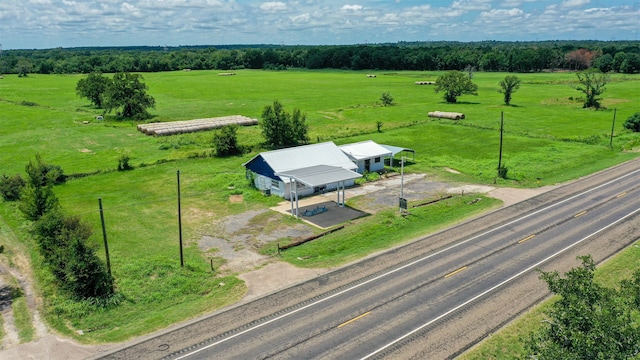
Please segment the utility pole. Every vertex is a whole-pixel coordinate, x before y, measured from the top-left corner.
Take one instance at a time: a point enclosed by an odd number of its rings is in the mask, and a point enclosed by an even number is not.
[[[503,129],[504,119],[503,110],[501,113],[500,133],[500,137],[499,154],[499,160],[498,167],[497,172],[498,170],[498,177],[500,177],[500,173],[502,166],[502,161],[503,141]],[[495,179],[494,182],[495,184]]]
[[[111,277],[112,273],[111,275],[111,269],[109,251],[107,237],[105,222],[104,217],[104,213],[102,204],[102,200],[103,199],[99,198],[99,208],[101,220],[102,230],[103,234],[104,244],[106,256],[106,263],[108,272]]]
[[[403,214],[403,209],[406,210],[407,208],[407,202],[405,198],[404,197],[404,165],[405,159],[404,155],[401,159],[401,192],[399,200],[399,212]]]
[[[610,140],[610,148],[613,148],[612,145],[615,124],[616,116],[617,109],[615,107],[614,110],[613,121],[612,126]]]
[[[178,215],[179,235],[180,257],[180,263],[181,267],[184,267],[183,251],[182,234],[181,210],[181,204],[180,183],[180,172],[178,169],[177,174],[177,181],[178,203]]]

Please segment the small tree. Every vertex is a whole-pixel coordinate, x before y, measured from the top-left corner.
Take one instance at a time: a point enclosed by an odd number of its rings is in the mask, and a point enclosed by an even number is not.
[[[28,75],[32,70],[33,66],[30,61],[25,58],[22,58],[17,61],[15,68],[16,73],[18,73],[18,77],[27,77]]]
[[[138,74],[132,74],[128,73],[116,73],[105,92],[104,103],[105,110],[109,112],[115,109],[120,109],[119,115],[125,118],[131,118],[140,120],[151,117],[147,110],[149,108],[155,108],[155,99],[146,93],[148,86],[140,81],[144,78]]]
[[[299,109],[295,108],[290,118],[292,131],[292,145],[304,144],[309,141],[307,133],[308,133],[308,126],[306,122],[306,114],[302,113]]]
[[[477,95],[477,85],[472,82],[469,76],[459,71],[449,71],[436,79],[435,93],[444,92],[444,100],[449,103],[456,103],[459,96],[467,94],[473,95]]]
[[[500,93],[504,94],[504,101],[505,105],[510,105],[510,103],[512,98],[512,94],[520,87],[521,80],[516,76],[508,75],[499,84],[501,88],[499,91]]]
[[[111,80],[100,73],[91,73],[85,78],[79,80],[76,86],[76,91],[77,95],[83,98],[86,98],[98,108],[102,108],[104,100],[104,94],[111,81]]]
[[[635,272],[633,281],[626,280],[622,282],[619,290],[602,286],[594,281],[595,264],[590,256],[578,257],[582,262],[581,266],[570,270],[562,277],[556,272],[541,272],[541,277],[547,284],[550,291],[560,296],[558,300],[553,302],[544,326],[538,331],[530,335],[526,343],[530,358],[543,360],[570,359],[627,359],[636,358],[640,349],[640,327],[637,321],[633,321],[637,314],[640,303],[640,271]]]
[[[588,108],[592,107],[598,109],[601,107],[599,95],[603,94],[606,89],[605,86],[610,80],[610,75],[603,73],[598,69],[593,68],[588,70],[577,73],[579,85],[574,88],[579,91],[585,94],[585,99],[583,108]]]
[[[274,148],[278,148],[297,145],[308,141],[306,119],[306,115],[302,114],[299,109],[294,109],[293,115],[286,112],[282,104],[278,101],[274,101],[273,106],[267,106],[263,109],[262,118],[260,124],[265,141],[267,145]]]
[[[640,132],[640,112],[636,112],[628,118],[626,120],[624,124],[623,123],[624,128],[628,129],[634,132]]]
[[[376,126],[377,132],[381,132],[381,129],[383,125],[383,122],[379,120],[377,121],[376,122]]]
[[[58,167],[52,166],[45,163],[39,154],[37,154],[35,163],[30,161],[26,168],[27,178],[26,176],[25,185],[21,194],[21,201],[18,208],[23,212],[26,218],[33,221],[37,220],[45,214],[59,206],[59,202],[53,191],[53,186],[56,182],[61,172]]]
[[[217,156],[221,157],[235,155],[241,153],[240,148],[237,141],[237,135],[238,125],[229,125],[223,127],[219,130],[214,133],[213,139],[213,143],[215,151]]]
[[[380,100],[381,100],[383,106],[393,106],[394,104],[394,100],[392,96],[391,96],[389,92],[384,92],[381,96]]]

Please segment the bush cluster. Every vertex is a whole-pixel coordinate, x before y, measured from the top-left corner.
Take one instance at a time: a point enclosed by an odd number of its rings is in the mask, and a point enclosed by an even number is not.
[[[22,190],[25,185],[25,181],[20,175],[8,176],[4,173],[0,179],[0,193],[5,201],[16,201],[20,199]]]
[[[634,132],[640,132],[640,112],[637,112],[631,116],[626,120],[624,124],[624,128],[628,129]]]
[[[7,193],[14,197],[19,188],[20,200],[19,208],[27,219],[34,221],[32,232],[38,244],[39,253],[43,256],[45,263],[57,280],[60,287],[65,290],[70,292],[74,298],[83,299],[108,296],[113,293],[113,280],[101,261],[96,255],[88,240],[92,233],[90,226],[84,223],[78,217],[69,217],[64,215],[58,200],[53,191],[53,186],[67,179],[59,166],[47,164],[38,153],[35,162],[30,161],[26,168],[27,177],[25,181],[18,176],[11,177],[3,176],[2,183],[2,189],[7,188]]]
[[[75,297],[81,299],[109,296],[113,293],[113,280],[101,260],[96,256],[94,248],[90,246],[88,240],[92,233],[90,226],[76,217],[65,216],[59,208],[47,213],[34,223],[33,232],[39,246],[39,250],[49,268],[57,280],[61,288],[71,293]]]

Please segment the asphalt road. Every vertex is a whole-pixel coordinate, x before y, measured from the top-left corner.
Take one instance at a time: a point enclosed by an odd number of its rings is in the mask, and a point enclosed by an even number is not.
[[[295,287],[195,322],[189,327],[180,328],[109,354],[107,358],[223,359],[345,359],[394,358],[451,358],[548,295],[546,288],[537,278],[536,269],[566,269],[575,263],[575,255],[590,253],[599,261],[616,252],[640,236],[637,225],[640,215],[640,163],[636,161],[588,178],[520,205],[510,207],[379,256],[374,257]]]

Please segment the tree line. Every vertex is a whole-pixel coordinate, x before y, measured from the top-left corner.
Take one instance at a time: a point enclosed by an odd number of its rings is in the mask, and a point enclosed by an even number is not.
[[[63,48],[32,50],[5,50],[0,59],[0,73],[12,73],[24,76],[30,73],[48,74],[142,72],[174,71],[187,69],[200,70],[270,69],[283,70],[290,68],[362,70],[367,69],[432,71],[439,70],[463,70],[469,66],[481,71],[506,72],[537,72],[548,69],[584,70],[590,68],[598,68],[603,72],[640,73],[640,41],[570,41],[506,42],[486,41],[482,42],[402,42],[390,44],[369,44],[330,46],[278,46],[274,45],[154,47]]]

